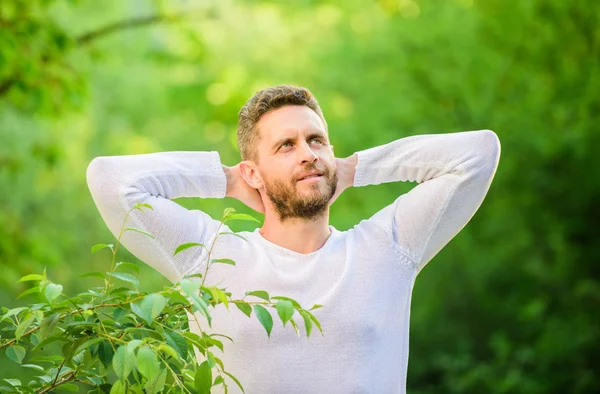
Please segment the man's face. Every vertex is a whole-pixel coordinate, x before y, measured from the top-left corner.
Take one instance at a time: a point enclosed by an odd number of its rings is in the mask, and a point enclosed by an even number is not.
[[[258,147],[259,161],[258,168],[263,179],[264,191],[273,204],[274,209],[278,212],[281,221],[291,218],[310,219],[321,216],[327,211],[328,203],[334,194],[337,184],[337,175],[334,155],[322,120],[313,110],[305,106],[286,106],[263,115],[257,125],[260,136]]]

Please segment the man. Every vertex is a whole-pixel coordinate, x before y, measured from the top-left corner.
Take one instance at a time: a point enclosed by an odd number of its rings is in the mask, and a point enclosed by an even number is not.
[[[236,343],[225,343],[224,367],[240,379],[247,394],[322,393],[405,393],[411,292],[418,272],[466,225],[481,204],[495,175],[500,155],[500,143],[495,133],[489,130],[410,136],[342,158],[335,158],[325,119],[316,100],[307,89],[283,85],[258,91],[239,112],[238,141],[243,161],[232,167],[222,165],[218,152],[167,152],[126,156],[98,157],[90,163],[87,173],[88,184],[101,215],[114,235],[118,235],[126,212],[136,203],[149,203],[155,210],[146,212],[132,211],[129,225],[150,232],[156,239],[128,231],[121,241],[131,252],[174,282],[191,273],[204,272],[206,252],[201,248],[191,248],[172,256],[177,246],[191,241],[211,246],[220,223],[199,210],[188,210],[169,200],[179,197],[223,198],[228,195],[265,214],[264,226],[252,232],[240,232],[247,240],[228,235],[218,236],[211,258],[231,258],[237,266],[218,264],[211,266],[207,281],[227,288],[235,298],[241,298],[247,290],[266,290],[272,295],[291,296],[307,308],[317,303],[325,306],[313,311],[322,326],[324,335],[298,338],[292,329],[276,324],[269,339],[256,318],[249,319],[238,311],[215,308],[213,315],[213,332],[230,335]],[[329,224],[329,207],[347,187],[414,180],[420,184],[371,217],[347,231],[339,231]],[[229,384],[230,392],[237,392],[235,385]]]

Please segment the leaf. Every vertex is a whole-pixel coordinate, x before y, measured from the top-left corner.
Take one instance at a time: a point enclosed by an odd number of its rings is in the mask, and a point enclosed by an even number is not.
[[[257,291],[252,291],[244,293],[248,296],[255,296],[265,300],[268,301],[270,300],[268,292],[263,290],[255,290]]]
[[[33,281],[40,281],[44,280],[44,277],[42,275],[36,274],[31,274],[21,277],[18,282]]]
[[[311,320],[317,327],[323,336],[323,332],[320,323],[313,314],[309,313],[311,312],[306,311],[306,312],[309,316]]]
[[[23,334],[24,334],[26,330],[28,330],[32,322],[34,321],[35,317],[33,314],[28,314],[26,318],[20,322],[15,331],[15,339],[20,339]]]
[[[60,313],[55,313],[46,317],[41,321],[40,325],[39,336],[42,341],[51,335],[56,327],[59,321],[60,317]]]
[[[258,223],[262,223],[259,220],[250,215],[241,213],[234,213],[236,214],[231,214],[226,217],[223,221],[223,223],[227,222],[231,220],[236,220],[253,221]]]
[[[39,285],[26,290],[19,294],[15,299],[19,299],[25,296],[26,295],[36,293],[40,293]]]
[[[279,316],[284,326],[294,314],[294,307],[291,301],[287,300],[278,300],[276,307]]]
[[[137,264],[126,262],[118,262],[115,267],[115,270],[118,269],[136,271],[134,272],[139,273],[139,267]]]
[[[238,301],[234,301],[234,303],[238,309],[249,317],[251,316],[252,309],[250,305],[244,302]]]
[[[104,337],[96,337],[88,340],[84,342],[78,346],[73,354],[77,354],[83,350],[95,344],[106,340],[105,339]]]
[[[152,378],[158,375],[160,371],[160,365],[154,352],[150,347],[144,346],[138,350],[137,355],[137,368],[143,376],[150,380]]]
[[[134,358],[132,353],[126,345],[119,346],[114,354],[112,361],[113,368],[117,376],[121,379],[126,379],[132,371],[134,363]]]
[[[263,326],[267,332],[267,333],[270,338],[270,334],[273,326],[273,322],[272,318],[270,314],[265,308],[260,305],[253,305],[253,308],[256,315],[259,321]]]
[[[18,307],[9,310],[4,314],[0,320],[0,322],[4,321],[6,319],[10,320],[8,318],[14,315],[18,315],[20,312],[30,308],[24,307]]]
[[[170,346],[163,343],[161,343],[157,348],[157,350],[162,351],[163,351],[171,356],[176,359],[179,359],[179,355],[178,355],[177,351]]]
[[[313,310],[318,308],[322,308],[323,306],[324,305],[316,304],[312,306],[309,310]]]
[[[101,272],[89,272],[78,276],[79,278],[88,277],[98,277],[103,279],[105,278],[105,274]]]
[[[125,229],[124,232],[129,231],[134,231],[145,235],[151,238],[155,239],[155,237],[149,233],[140,229],[129,227]]]
[[[232,235],[240,238],[248,242],[248,239],[239,234],[231,232],[220,232],[219,235]]]
[[[166,300],[161,294],[153,293],[148,295],[138,303],[131,303],[130,306],[133,312],[140,317],[146,321],[148,325],[152,325],[152,323],[156,317],[160,314],[166,305]]]
[[[217,263],[222,263],[232,265],[236,265],[235,261],[230,259],[224,258],[220,259],[212,259],[211,262],[212,264]]]
[[[8,347],[5,352],[6,356],[13,361],[19,364],[21,364],[23,359],[24,358],[26,354],[26,350],[24,347],[17,345],[9,347]]]
[[[235,376],[228,372],[224,370],[223,371],[224,373],[234,381],[243,393],[245,393],[245,392],[242,385],[238,379]]]
[[[199,394],[210,394],[210,390],[212,383],[212,371],[210,366],[209,366],[207,361],[203,361],[197,369],[195,375],[195,387]]]
[[[45,297],[51,302],[55,299],[60,296],[63,290],[63,286],[59,284],[50,283],[46,286],[45,291]]]
[[[293,304],[296,309],[300,309],[302,308],[300,304],[296,301],[288,297],[282,296],[272,296],[271,299],[281,300],[285,300],[289,301]]]
[[[300,337],[300,333],[297,325],[294,319],[292,318],[291,317],[290,322],[296,332],[298,337]]]
[[[34,364],[23,364],[20,366],[28,368],[33,369],[39,372],[45,373],[46,370],[42,367],[38,365]]]
[[[176,332],[171,330],[166,330],[164,332],[167,342],[172,348],[176,349],[181,356],[184,361],[187,357],[188,353],[188,346],[185,338],[180,335]]]
[[[111,345],[108,341],[104,341],[99,344],[97,353],[98,357],[105,368],[108,368],[112,361],[115,353]]]
[[[197,293],[200,288],[201,283],[198,281],[186,279],[182,279],[180,283],[180,286],[185,294],[189,297],[196,293],[197,295]]]
[[[12,386],[15,387],[23,385],[19,379],[10,379],[4,378],[3,380],[7,382]]]
[[[122,380],[117,380],[112,386],[109,394],[126,394],[127,392],[126,387],[126,383]]]
[[[156,374],[154,379],[148,381],[144,387],[147,394],[154,394],[162,391],[166,381],[167,373],[167,369],[163,369],[157,376]]]
[[[205,248],[205,245],[198,243],[191,242],[189,243],[185,243],[178,246],[175,251],[173,255],[175,255],[182,251],[192,247],[199,246]]]
[[[153,208],[150,204],[146,203],[137,203],[131,208],[136,209],[137,209],[143,212],[142,207],[149,208],[147,209],[153,210]]]
[[[301,310],[299,311],[304,321],[307,337],[309,337],[312,330],[312,322],[308,313],[304,310]]]
[[[106,248],[110,248],[114,255],[114,245],[112,244],[97,244],[91,247],[91,255],[99,250]]]
[[[139,288],[139,282],[138,278],[130,274],[125,273],[113,272],[106,272],[106,274],[116,278],[132,284],[136,289]]]

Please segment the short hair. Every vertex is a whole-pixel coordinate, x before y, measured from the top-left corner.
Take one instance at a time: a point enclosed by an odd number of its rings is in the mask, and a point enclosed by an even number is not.
[[[313,95],[307,88],[294,86],[284,84],[263,89],[254,94],[242,107],[238,113],[239,118],[237,130],[237,140],[242,160],[250,160],[258,162],[258,158],[257,145],[260,139],[260,135],[256,126],[261,117],[269,112],[285,106],[306,106],[312,109],[322,120],[327,131],[327,125],[321,109],[316,99]]]

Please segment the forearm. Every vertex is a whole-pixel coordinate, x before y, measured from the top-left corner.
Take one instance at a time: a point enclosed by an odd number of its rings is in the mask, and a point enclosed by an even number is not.
[[[354,186],[361,186],[400,181],[415,181],[419,183],[450,173],[466,176],[471,173],[486,171],[493,172],[499,152],[499,141],[495,133],[489,130],[480,130],[454,133],[417,135],[402,138],[384,145],[357,152],[358,160],[354,182]]]

